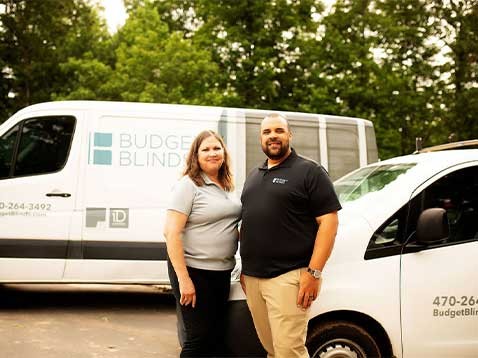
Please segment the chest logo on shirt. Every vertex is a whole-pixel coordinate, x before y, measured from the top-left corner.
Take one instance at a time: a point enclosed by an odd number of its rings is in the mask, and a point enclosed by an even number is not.
[[[277,184],[282,184],[282,185],[287,183],[288,181],[287,179],[279,178],[273,178],[272,183]]]

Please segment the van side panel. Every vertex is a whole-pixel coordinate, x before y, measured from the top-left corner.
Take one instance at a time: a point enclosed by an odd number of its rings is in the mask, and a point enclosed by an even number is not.
[[[153,113],[103,113],[92,111],[88,119],[87,139],[82,158],[86,162],[84,180],[81,191],[84,198],[82,209],[82,228],[80,257],[76,257],[68,261],[64,281],[163,283],[169,283],[166,267],[167,252],[163,235],[163,227],[168,200],[173,186],[181,176],[187,154],[194,138],[201,130],[210,129],[217,131],[221,113],[218,109],[199,111],[174,111],[162,109]]]

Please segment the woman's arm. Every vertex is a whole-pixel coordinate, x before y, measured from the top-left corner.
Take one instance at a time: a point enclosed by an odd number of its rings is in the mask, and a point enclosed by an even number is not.
[[[196,294],[194,285],[188,273],[184,256],[184,252],[181,237],[182,233],[187,221],[188,216],[177,211],[171,210],[167,211],[164,233],[166,240],[168,254],[175,271],[178,278],[180,293],[180,305],[186,305],[191,304],[194,308],[196,303]]]

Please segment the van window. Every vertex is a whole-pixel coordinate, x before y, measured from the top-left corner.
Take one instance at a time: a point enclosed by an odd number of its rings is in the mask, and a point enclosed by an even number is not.
[[[359,141],[357,125],[355,124],[349,124],[331,123],[327,122],[326,133],[327,133],[328,155],[328,171],[332,179],[339,178],[351,171],[359,167]]]
[[[445,245],[449,245],[478,240],[478,167],[470,167],[453,172],[434,182],[411,201],[400,209],[375,232],[370,241],[365,255],[365,259],[375,258],[399,254],[406,239],[410,237],[410,242],[413,242],[416,226],[420,213],[426,209],[436,207],[446,209],[449,227],[449,236],[447,241],[428,247],[432,248]]]
[[[449,236],[447,242],[452,243],[474,240],[478,240],[478,167],[465,168],[449,174],[429,186],[422,194],[423,209],[437,207],[446,209],[449,225]]]
[[[320,163],[320,156],[319,133],[319,122],[308,122],[297,120],[289,120],[290,127],[292,136],[291,146],[296,150],[299,155],[306,157]]]
[[[9,178],[12,165],[13,157],[15,146],[16,141],[19,130],[19,125],[16,125],[0,138],[0,179]]]
[[[75,125],[75,118],[70,116],[57,116],[53,117],[48,117],[34,118],[24,121],[21,127],[21,135],[17,154],[15,160],[15,164],[14,177],[20,176],[51,173],[60,170],[65,165],[68,154]]]
[[[373,235],[369,242],[364,259],[370,259],[395,255],[400,254],[402,246],[405,240],[406,222],[409,204],[407,203],[383,224]]]
[[[252,171],[252,169],[264,162],[266,158],[261,148],[260,139],[260,120],[253,117],[246,117],[246,176]]]

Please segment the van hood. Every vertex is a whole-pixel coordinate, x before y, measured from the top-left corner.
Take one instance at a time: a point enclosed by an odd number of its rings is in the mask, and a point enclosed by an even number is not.
[[[327,265],[327,267],[347,262],[361,261],[374,230],[368,221],[365,215],[354,209],[349,207],[345,207],[339,211],[339,225],[332,253]]]
[[[358,200],[356,201],[342,204],[342,208],[339,212],[339,226],[345,226],[352,225],[354,221],[363,220],[369,225],[371,229],[376,229],[384,220],[386,218],[392,215],[397,210],[391,210],[387,205],[380,205],[380,201],[370,200]]]

